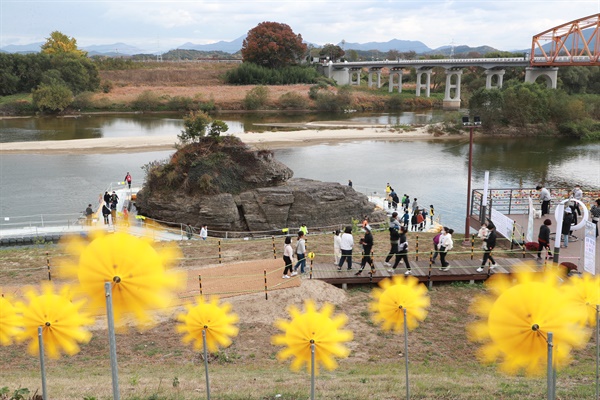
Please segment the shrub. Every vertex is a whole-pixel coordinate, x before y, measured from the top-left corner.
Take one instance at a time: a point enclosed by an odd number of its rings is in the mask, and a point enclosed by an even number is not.
[[[63,85],[50,85],[42,84],[32,91],[33,105],[41,111],[48,112],[61,112],[71,104],[73,98],[73,94],[69,88]]]
[[[282,108],[287,109],[306,109],[308,106],[308,102],[306,98],[299,94],[294,92],[287,92],[280,96],[279,101]]]
[[[105,80],[101,82],[100,87],[103,93],[107,93],[111,92],[114,87],[114,85],[112,81],[108,80]]]
[[[179,111],[195,111],[200,109],[199,103],[191,98],[183,96],[174,96],[168,100],[166,107],[170,110]]]
[[[76,95],[71,104],[72,107],[79,110],[83,110],[90,109],[94,108],[93,96],[93,92],[83,92],[77,95]]]
[[[240,85],[279,85],[305,83],[315,83],[322,78],[327,80],[312,66],[288,66],[283,68],[273,69],[251,63],[245,62],[236,68],[228,71],[225,75],[225,79],[226,83]]]
[[[393,94],[386,99],[386,108],[392,110],[401,110],[402,108],[402,100],[401,95],[397,93],[398,94]]]
[[[148,90],[143,92],[131,103],[131,107],[136,110],[145,111],[150,110],[154,110],[160,106],[160,97],[155,93]]]
[[[0,105],[0,114],[9,115],[22,115],[31,114],[35,112],[35,108],[31,102],[24,100],[17,100],[9,102]]]
[[[245,97],[243,103],[245,109],[250,110],[255,110],[265,106],[267,102],[269,93],[269,89],[265,86],[257,86],[248,92]]]

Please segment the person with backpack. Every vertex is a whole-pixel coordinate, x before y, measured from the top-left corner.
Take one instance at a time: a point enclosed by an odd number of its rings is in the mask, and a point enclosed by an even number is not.
[[[399,233],[399,238],[397,244],[397,250],[396,259],[394,264],[391,269],[388,270],[388,272],[393,273],[397,267],[400,262],[404,262],[407,269],[404,275],[411,275],[412,273],[411,267],[408,258],[408,243],[406,235],[407,230],[405,227],[401,227]]]
[[[400,261],[398,246],[400,237],[400,229],[406,229],[403,227],[396,228],[395,226],[389,226],[390,240],[390,250],[385,260],[384,265],[389,268],[391,265],[389,262],[394,255],[395,257],[395,266],[397,266]]]
[[[439,254],[438,247],[438,245],[440,241],[440,239],[443,233],[441,232],[439,233],[433,237],[433,254],[431,258],[431,263],[435,265],[435,261]]]

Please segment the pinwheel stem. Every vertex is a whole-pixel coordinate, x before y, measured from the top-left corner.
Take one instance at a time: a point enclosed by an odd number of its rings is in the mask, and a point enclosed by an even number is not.
[[[404,346],[405,363],[406,385],[406,399],[409,400],[410,396],[409,378],[409,374],[408,372],[409,368],[408,351],[408,335],[407,316],[407,312],[406,308],[402,308],[402,306],[399,307],[403,309],[404,323]]]
[[[596,398],[600,398],[600,340],[600,305],[596,305],[596,340],[595,338],[596,346]]]
[[[310,339],[311,347],[311,400],[315,400],[315,346],[314,339]]]
[[[42,382],[42,396],[43,400],[48,400],[47,393],[46,383],[45,364],[44,356],[43,337],[43,327],[39,325],[38,330],[39,353],[40,359],[40,363]],[[49,322],[46,322],[46,325],[49,326]]]
[[[206,329],[209,328],[205,325],[203,331],[202,329],[203,346],[204,360],[205,368],[206,388],[207,396],[207,400],[210,400],[210,386],[209,382],[208,361],[207,345],[206,336]]]
[[[553,339],[553,333],[548,331],[548,336],[547,341],[548,345],[547,368],[547,396],[548,400],[555,400],[555,377],[553,365],[553,346],[554,348]]]
[[[120,398],[118,379],[118,369],[116,349],[116,341],[114,324],[114,320],[112,296],[112,284],[106,281],[104,286],[105,290],[108,329],[111,366],[113,393],[113,400],[119,400]]]

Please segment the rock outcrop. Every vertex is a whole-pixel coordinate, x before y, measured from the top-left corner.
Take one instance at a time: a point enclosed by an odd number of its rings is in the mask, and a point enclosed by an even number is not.
[[[361,219],[367,214],[373,222],[386,220],[385,212],[375,210],[375,206],[362,194],[347,185],[304,179],[291,179],[292,171],[274,158],[270,152],[252,150],[240,143],[219,143],[219,164],[201,159],[208,157],[214,160],[215,154],[206,152],[205,147],[192,149],[186,148],[179,150],[184,155],[175,154],[169,164],[158,166],[149,173],[144,187],[137,195],[136,206],[140,214],[159,220],[198,226],[206,223],[212,232],[252,232],[269,234],[280,232],[284,228],[297,228],[303,223],[312,229],[351,224],[352,219]],[[169,173],[173,176],[180,176],[179,188],[165,188]],[[207,165],[218,165],[212,171]],[[233,189],[225,193],[223,187]],[[191,155],[196,156],[198,160],[191,159]]]

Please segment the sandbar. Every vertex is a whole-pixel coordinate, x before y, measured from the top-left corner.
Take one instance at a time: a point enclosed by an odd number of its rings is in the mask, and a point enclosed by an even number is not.
[[[371,140],[378,141],[429,140],[442,140],[461,137],[461,135],[448,135],[436,136],[428,132],[427,126],[420,126],[408,131],[398,130],[386,125],[364,125],[342,126],[331,123],[305,124],[305,129],[288,131],[280,130],[276,131],[233,133],[232,135],[239,137],[242,141],[259,149],[272,149],[321,144]],[[126,153],[174,150],[178,139],[176,135],[164,135],[162,136],[145,136],[45,141],[14,142],[0,143],[0,154],[71,154],[75,152],[82,154]]]

